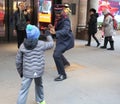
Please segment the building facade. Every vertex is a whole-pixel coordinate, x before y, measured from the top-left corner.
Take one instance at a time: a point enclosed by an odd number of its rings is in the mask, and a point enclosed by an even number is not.
[[[33,24],[37,25],[38,23],[38,2],[39,4],[40,0],[0,0],[0,42],[4,41],[8,42],[16,40],[16,34],[13,33],[12,22],[12,20],[13,14],[19,2],[23,2],[32,9],[32,24]],[[98,5],[98,0],[51,0],[52,1],[52,5],[57,4],[61,4],[62,2],[62,4],[66,3],[70,5],[70,9],[72,10],[70,17],[71,22],[72,26],[72,29],[75,36],[76,38],[76,29],[78,26],[82,26],[85,27],[88,19],[88,12],[89,8],[91,8],[92,7],[97,9]],[[54,18],[54,16],[51,17]],[[49,1],[49,0],[45,0],[48,1]],[[52,21],[53,23],[53,20]]]

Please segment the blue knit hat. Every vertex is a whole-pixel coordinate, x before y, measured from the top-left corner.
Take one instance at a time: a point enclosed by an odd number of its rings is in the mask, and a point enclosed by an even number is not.
[[[40,35],[40,31],[39,28],[34,25],[28,24],[26,28],[27,38],[32,39],[38,39]]]

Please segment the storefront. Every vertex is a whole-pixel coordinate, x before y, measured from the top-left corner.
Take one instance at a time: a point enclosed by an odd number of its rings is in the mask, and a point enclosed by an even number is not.
[[[11,41],[16,40],[16,36],[13,32],[13,19],[12,21],[13,17],[12,19],[13,15],[14,11],[15,11],[17,6],[19,2],[24,1],[22,2],[26,2],[26,5],[31,6],[33,9],[33,5],[31,5],[33,0],[0,0],[0,42],[6,42],[7,40],[7,42]]]
[[[0,38],[5,37],[5,32],[6,28],[5,21],[5,0],[0,0],[0,37],[2,37]]]
[[[46,1],[50,3],[48,4],[52,4],[49,6],[52,6],[54,4],[58,4],[63,2],[60,0],[0,0],[0,42],[10,42],[15,40],[16,42],[16,34],[14,34],[13,29],[13,15],[16,9],[16,8],[20,2],[24,2],[26,7],[30,7],[31,9],[32,15],[31,20],[32,24],[37,25],[39,25],[39,22],[43,22],[43,23],[46,22],[46,21],[47,20],[47,23],[48,22],[52,22],[51,18],[47,19],[46,20],[42,21],[44,20],[39,18],[41,18],[39,15],[40,11],[39,10],[41,5],[41,1]],[[46,16],[51,17],[51,15],[54,15],[52,14],[49,14]],[[46,9],[45,7],[44,10]],[[50,12],[52,13],[52,11]],[[42,15],[43,17],[43,14]]]
[[[48,24],[52,23],[53,25],[54,23],[54,19],[55,15],[54,17],[53,6],[55,4],[61,4],[62,3],[61,0],[39,0],[39,1],[38,5],[39,3],[38,8],[38,24],[41,30],[45,30],[43,29],[48,26]]]

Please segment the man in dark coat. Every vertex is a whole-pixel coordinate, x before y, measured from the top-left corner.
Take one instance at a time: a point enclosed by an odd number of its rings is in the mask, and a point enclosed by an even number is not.
[[[21,2],[20,4],[19,2],[18,9],[19,10],[15,11],[13,21],[13,28],[15,33],[17,33],[17,37],[18,47],[18,49],[23,42],[24,40],[25,37],[26,39],[26,33],[25,28],[26,30],[26,26],[30,21],[30,14],[26,12],[28,11],[25,11],[25,6],[23,2]]]
[[[90,46],[91,40],[91,36],[94,38],[97,43],[97,48],[100,44],[98,40],[95,35],[97,32],[97,20],[98,14],[97,14],[95,9],[93,8],[92,7],[89,11],[90,15],[90,18],[88,22],[88,44],[87,42],[86,46]]]
[[[71,65],[70,64],[67,60],[63,55],[63,53],[70,49],[74,47],[74,40],[73,33],[72,33],[70,21],[67,15],[63,12],[63,7],[62,9],[61,5],[57,5],[57,7],[55,9],[55,13],[56,19],[55,17],[55,22],[54,26],[50,25],[49,24],[50,29],[50,33],[53,34],[57,35],[56,36],[56,45],[53,56],[57,69],[59,75],[56,79],[55,77],[55,81],[61,81],[67,78],[67,76],[65,70],[65,66]]]

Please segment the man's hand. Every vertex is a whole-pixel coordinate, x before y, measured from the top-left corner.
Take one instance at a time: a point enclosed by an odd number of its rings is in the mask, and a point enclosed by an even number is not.
[[[14,28],[13,32],[16,33],[16,30]]]
[[[16,36],[17,34],[16,30],[14,28],[13,33],[13,35]]]
[[[55,27],[51,24],[49,24],[48,27],[50,29]]]
[[[56,34],[56,32],[54,28],[50,28],[50,33],[52,34]]]
[[[56,34],[55,27],[51,24],[49,24],[48,27],[51,34]]]

